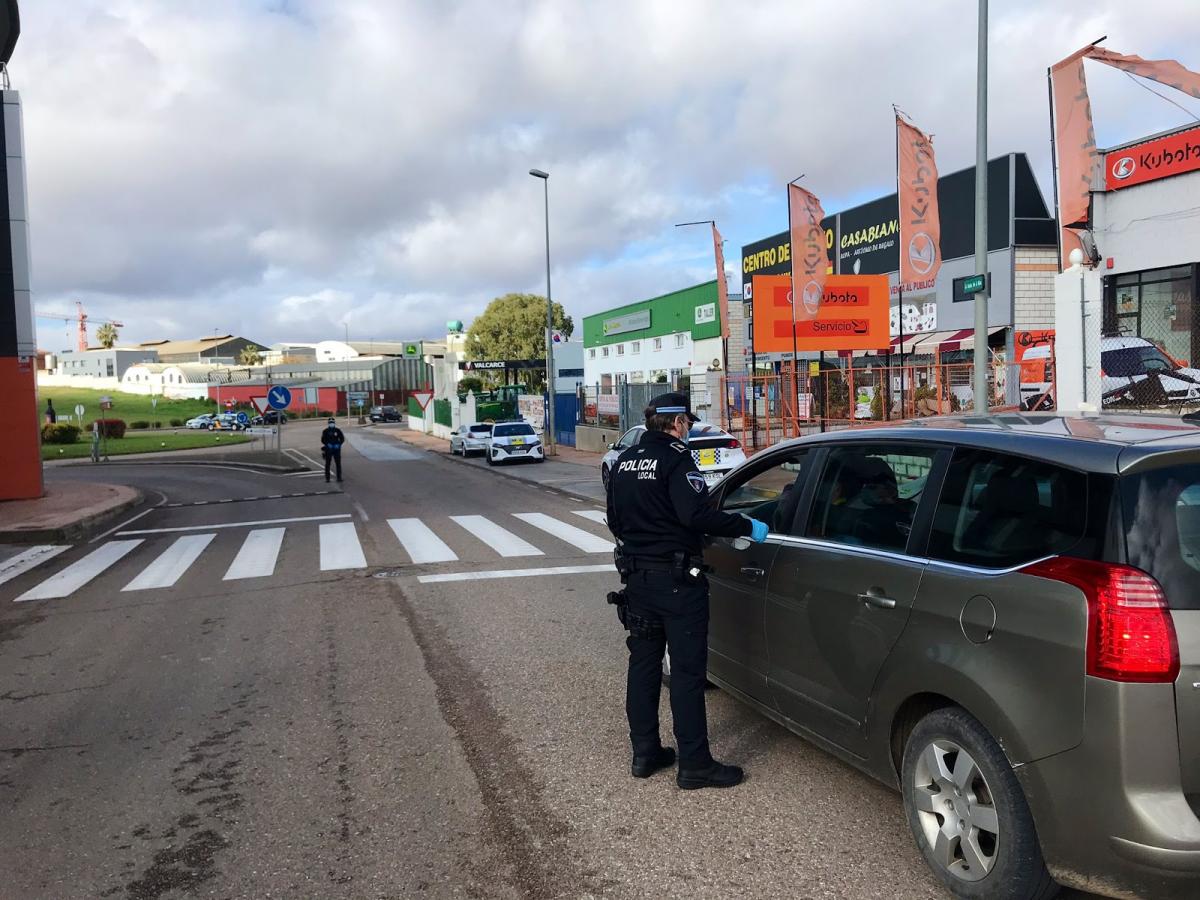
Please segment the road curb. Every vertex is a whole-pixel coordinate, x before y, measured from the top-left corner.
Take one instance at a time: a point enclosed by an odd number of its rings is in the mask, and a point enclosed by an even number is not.
[[[145,493],[139,489],[125,485],[134,491],[134,496],[109,508],[81,518],[69,524],[52,528],[38,528],[15,531],[0,531],[0,544],[60,542],[71,542],[79,540],[126,512],[143,504],[146,500]]]
[[[280,474],[311,471],[310,467],[298,464],[291,466],[279,466],[271,464],[233,461],[203,460],[148,460],[144,459],[132,460],[124,460],[119,457],[115,457],[104,463],[80,462],[62,462],[56,468],[69,468],[73,467],[88,468],[111,465],[172,466],[214,466],[243,469],[247,471]]]

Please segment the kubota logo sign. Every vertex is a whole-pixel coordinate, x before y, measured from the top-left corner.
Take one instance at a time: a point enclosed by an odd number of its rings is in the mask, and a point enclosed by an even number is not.
[[[1111,171],[1113,177],[1119,180],[1124,180],[1130,177],[1136,169],[1136,163],[1132,157],[1125,156],[1118,159],[1113,163]]]
[[[1110,191],[1125,188],[1178,174],[1200,170],[1200,127],[1195,127],[1187,130],[1108,154],[1105,161],[1106,189]]]

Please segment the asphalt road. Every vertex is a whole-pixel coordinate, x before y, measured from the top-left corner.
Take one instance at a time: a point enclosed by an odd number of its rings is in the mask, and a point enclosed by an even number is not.
[[[215,467],[108,465],[104,478],[147,488],[152,504],[96,541],[69,548],[0,585],[0,889],[4,897],[513,898],[943,897],[912,844],[898,796],[716,691],[709,693],[710,732],[717,755],[747,766],[749,781],[732,791],[679,792],[667,772],[647,781],[631,780],[623,710],[624,638],[603,595],[617,585],[597,505],[409,447],[378,431],[353,429],[345,458],[345,490],[308,475],[268,475]],[[62,468],[53,480],[89,477],[88,470]],[[545,573],[501,578],[495,572],[532,569]]]

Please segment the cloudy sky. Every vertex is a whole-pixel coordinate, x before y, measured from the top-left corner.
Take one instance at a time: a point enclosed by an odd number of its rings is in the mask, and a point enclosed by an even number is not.
[[[574,318],[711,278],[711,245],[703,229],[674,229],[673,223],[714,217],[724,231],[730,275],[740,270],[740,245],[786,228],[783,183],[802,173],[831,213],[894,187],[893,102],[933,134],[943,173],[974,163],[975,22],[974,0],[759,0],[752,4],[698,0],[29,0],[23,4],[23,34],[9,69],[25,110],[36,307],[46,311],[70,310],[79,298],[95,318],[120,318],[127,341],[231,332],[265,343],[341,337],[386,339],[441,335],[447,319],[471,320],[494,296],[511,291],[544,291],[542,185],[526,173],[531,166],[549,170],[554,293]],[[1200,66],[1200,12],[1192,0],[1098,0],[1088,3],[992,2],[990,155],[1027,151],[1050,199],[1046,66],[1103,34],[1111,49]],[[1185,123],[1191,115],[1153,96],[1115,69],[1087,64],[1099,142],[1103,147]],[[38,343],[49,350],[74,344],[70,326],[42,319]],[[1198,116],[1200,102],[1174,97]]]

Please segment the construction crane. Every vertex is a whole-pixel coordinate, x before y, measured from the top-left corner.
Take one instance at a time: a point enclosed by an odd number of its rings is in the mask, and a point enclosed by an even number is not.
[[[67,322],[77,322],[78,334],[77,347],[80,352],[86,351],[88,347],[87,325],[89,318],[80,301],[75,301],[77,313],[74,317],[58,314],[35,311],[36,318]],[[110,324],[117,328],[124,327],[122,322],[109,319],[91,320],[100,324]]]

